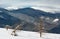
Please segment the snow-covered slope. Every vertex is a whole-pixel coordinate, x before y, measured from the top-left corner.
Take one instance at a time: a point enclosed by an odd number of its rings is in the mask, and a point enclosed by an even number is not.
[[[18,34],[18,36],[12,36],[11,33],[13,30],[11,29],[7,30],[3,28],[0,28],[0,39],[60,39],[60,34],[56,34],[48,33],[43,33],[42,37],[40,37],[38,32],[25,31],[21,30],[22,31],[17,30],[16,34]]]

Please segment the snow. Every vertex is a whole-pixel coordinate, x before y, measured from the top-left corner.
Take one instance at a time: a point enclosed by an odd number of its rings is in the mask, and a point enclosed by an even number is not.
[[[17,7],[13,6],[5,8],[5,9],[9,10],[14,10],[12,9],[16,10],[19,9]]]
[[[37,10],[41,10],[46,12],[54,12],[52,10],[47,8],[41,7],[30,7]],[[53,13],[53,14],[54,14],[55,13]]]
[[[13,30],[13,29],[6,30],[5,28],[0,28],[0,39],[60,39],[60,34],[47,33],[43,33],[42,37],[38,36],[41,35],[37,32],[27,31],[20,30],[22,31],[18,30],[16,32],[17,35],[18,33],[18,36],[12,36],[11,33]]]
[[[41,10],[39,7],[30,7],[34,9]]]
[[[47,12],[52,12],[52,14],[55,14],[55,11],[52,9],[47,7],[43,7],[39,6],[41,7],[30,7],[37,10],[41,10]]]
[[[2,12],[1,10],[0,12]]]
[[[4,17],[0,15],[1,18],[5,18]]]
[[[59,21],[59,19],[57,18],[52,21],[55,22]]]

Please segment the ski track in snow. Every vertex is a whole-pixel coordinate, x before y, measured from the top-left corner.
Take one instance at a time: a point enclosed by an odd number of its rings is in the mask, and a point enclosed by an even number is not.
[[[18,30],[17,30],[16,34],[19,36],[12,36],[11,34],[13,30],[13,29],[6,30],[5,28],[0,28],[0,39],[60,39],[60,34],[47,33],[43,33],[42,37],[38,36],[41,35],[37,32],[26,31],[20,30],[22,31]]]

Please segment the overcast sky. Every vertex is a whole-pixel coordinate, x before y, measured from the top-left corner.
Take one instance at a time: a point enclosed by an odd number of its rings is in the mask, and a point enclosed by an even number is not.
[[[60,11],[60,0],[0,0],[0,7],[6,8],[10,9],[8,8],[19,8],[28,7],[32,7],[41,9],[47,11]]]

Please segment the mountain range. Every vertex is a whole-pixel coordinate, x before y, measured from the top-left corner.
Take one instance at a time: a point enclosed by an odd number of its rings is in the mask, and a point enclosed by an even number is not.
[[[5,27],[5,25],[9,25],[14,27],[14,26],[19,24],[23,22],[24,22],[23,29],[23,30],[34,31],[38,31],[38,30],[34,28],[36,27],[40,24],[39,23],[41,17],[43,19],[43,23],[44,27],[47,32],[58,33],[60,33],[59,31],[60,27],[59,29],[60,25],[60,19],[59,21],[60,17],[60,13],[57,13],[57,11],[54,15],[52,12],[47,12],[40,10],[34,9],[29,7],[27,8],[23,8],[15,10],[7,10],[3,8],[0,8],[0,27]],[[58,19],[58,21],[52,22],[56,19]]]

